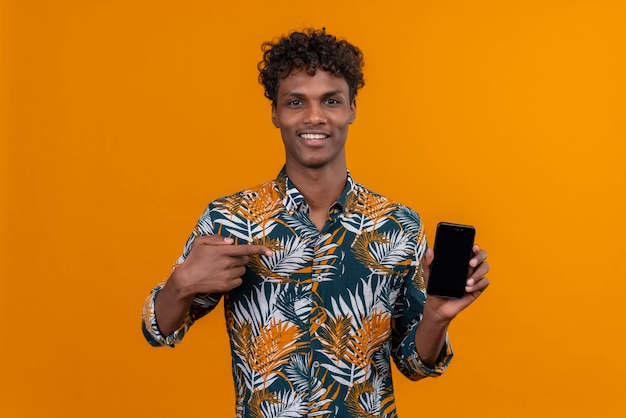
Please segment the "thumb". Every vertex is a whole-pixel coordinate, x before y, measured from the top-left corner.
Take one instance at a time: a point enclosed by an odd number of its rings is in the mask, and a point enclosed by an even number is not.
[[[424,267],[428,267],[429,268],[434,258],[434,251],[432,248],[428,248],[426,252],[424,254],[422,258],[422,263]]]
[[[422,271],[424,283],[427,284],[429,278],[430,270],[431,265],[434,258],[434,251],[432,248],[428,248],[427,250],[422,257]]]

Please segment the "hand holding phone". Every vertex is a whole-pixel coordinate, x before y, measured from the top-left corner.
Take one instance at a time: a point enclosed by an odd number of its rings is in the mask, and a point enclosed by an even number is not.
[[[427,294],[435,296],[461,299],[465,294],[465,289],[469,268],[469,262],[472,257],[472,249],[474,244],[475,230],[473,226],[442,222],[437,225],[434,248],[434,258],[430,270],[427,287]]]

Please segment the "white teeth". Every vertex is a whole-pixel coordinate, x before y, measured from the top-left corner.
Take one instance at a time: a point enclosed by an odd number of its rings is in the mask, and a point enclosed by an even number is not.
[[[300,136],[304,139],[316,140],[317,139],[323,139],[327,137],[326,135],[322,134],[301,134]]]

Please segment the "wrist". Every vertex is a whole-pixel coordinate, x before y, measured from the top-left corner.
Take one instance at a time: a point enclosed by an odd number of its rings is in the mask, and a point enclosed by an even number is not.
[[[431,298],[427,298],[427,299],[424,305],[423,315],[422,322],[427,321],[425,322],[431,323],[438,326],[447,327],[450,323],[454,317],[450,317],[446,315],[438,308],[441,304],[434,302]]]
[[[190,287],[185,279],[184,273],[179,265],[173,272],[168,280],[166,286],[169,286],[172,293],[177,299],[186,301],[190,301],[197,294]]]

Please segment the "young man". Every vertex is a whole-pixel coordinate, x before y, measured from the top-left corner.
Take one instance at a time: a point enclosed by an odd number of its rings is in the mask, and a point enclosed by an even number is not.
[[[424,295],[424,287],[434,253],[427,249],[424,228],[415,211],[370,191],[353,180],[346,169],[345,146],[349,126],[356,117],[355,95],[363,83],[361,51],[349,43],[312,28],[304,32],[296,32],[264,46],[264,59],[259,65],[261,83],[272,102],[272,122],[280,130],[286,154],[285,165],[274,181],[213,201],[202,215],[169,279],[155,288],[144,305],[143,328],[147,340],[154,346],[172,346],[180,341],[194,321],[210,312],[223,297],[231,345],[238,417],[285,416],[355,417],[396,416],[390,361],[392,357],[401,372],[412,380],[441,375],[453,355],[446,338],[448,323],[488,287],[486,253],[475,245],[464,299],[447,299]]]

